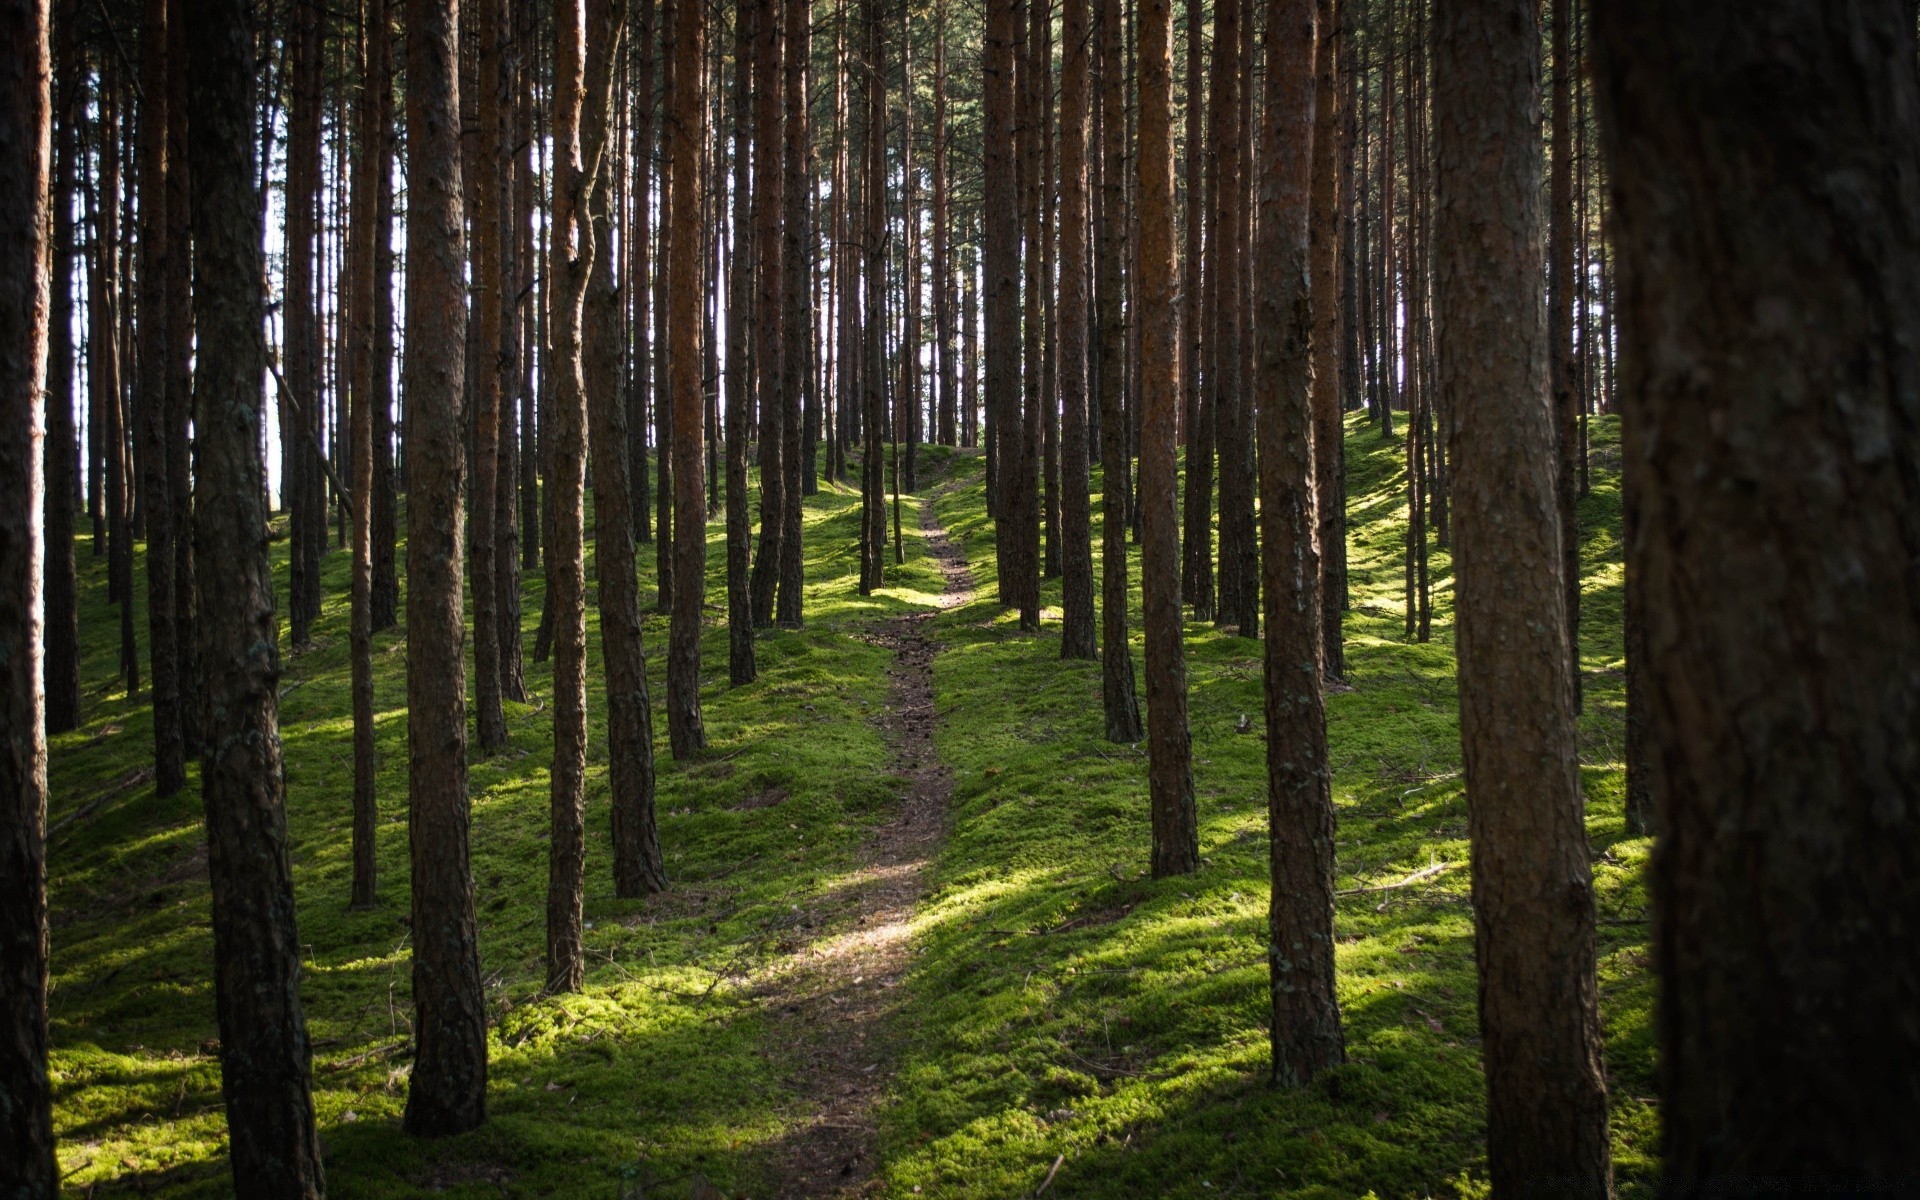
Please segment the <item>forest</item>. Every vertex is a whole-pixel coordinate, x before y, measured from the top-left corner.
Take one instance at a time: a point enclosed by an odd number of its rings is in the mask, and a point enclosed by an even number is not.
[[[0,0],[0,1200],[109,1197],[1110,1198],[1920,1196],[1920,11],[1911,0],[88,0],[84,0]]]

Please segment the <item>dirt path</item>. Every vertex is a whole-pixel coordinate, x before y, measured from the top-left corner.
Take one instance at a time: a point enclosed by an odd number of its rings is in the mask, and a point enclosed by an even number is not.
[[[797,1068],[790,1080],[807,1109],[793,1131],[774,1147],[772,1169],[777,1198],[866,1195],[871,1181],[877,1105],[891,1079],[895,1055],[887,1019],[904,999],[901,987],[910,956],[910,930],[925,871],[943,835],[952,782],[933,745],[935,717],[931,664],[938,651],[926,625],[940,611],[967,602],[975,584],[966,562],[938,522],[930,496],[920,502],[920,524],[947,583],[938,609],[891,617],[874,628],[872,639],[894,650],[891,695],[879,721],[891,752],[891,769],[909,782],[895,812],[862,850],[862,866],[849,877],[834,925],[839,932],[801,948],[776,970],[763,995],[773,1009],[779,1041],[795,1047]]]

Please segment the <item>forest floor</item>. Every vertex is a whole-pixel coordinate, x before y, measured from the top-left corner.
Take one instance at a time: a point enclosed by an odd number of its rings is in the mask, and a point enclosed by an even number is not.
[[[764,1197],[833,1194],[1002,1197],[1482,1195],[1485,1157],[1447,553],[1435,550],[1433,640],[1406,638],[1400,564],[1406,524],[1403,444],[1354,419],[1347,440],[1352,596],[1345,624],[1349,680],[1328,697],[1339,833],[1338,984],[1350,1062],[1297,1092],[1265,1082],[1265,817],[1258,642],[1190,622],[1187,644],[1203,867],[1195,876],[1148,880],[1144,753],[1102,739],[1097,664],[1059,661],[1057,579],[1037,638],[994,603],[993,548],[978,454],[922,448],[919,513],[883,590],[858,596],[858,492],[829,485],[806,503],[806,627],[763,634],[755,684],[725,684],[724,530],[711,526],[703,697],[711,750],[691,762],[659,759],[660,826],[672,887],[650,900],[617,900],[608,871],[603,679],[590,669],[588,983],[579,995],[542,996],[551,666],[528,662],[529,704],[509,705],[510,749],[472,761],[473,858],[491,1036],[490,1122],[463,1137],[419,1143],[399,1132],[409,1056],[404,630],[376,637],[381,906],[348,911],[351,771],[345,553],[327,555],[324,610],[310,647],[283,651],[282,734],[316,1101],[333,1197],[463,1196]],[[161,800],[150,786],[150,711],[113,682],[118,621],[105,601],[105,563],[80,544],[86,726],[52,740],[52,1027],[61,1165],[73,1195],[228,1196],[213,1003],[206,863],[197,786]],[[1582,764],[1600,915],[1600,986],[1621,1194],[1648,1192],[1656,1149],[1643,840],[1622,833],[1621,561],[1616,429],[1595,421],[1593,492],[1582,501],[1584,574]],[[543,590],[536,570],[523,580],[528,652]],[[650,615],[645,638],[658,660],[666,619]],[[653,546],[641,547],[643,595],[651,596]],[[597,667],[597,616],[589,604],[589,658]]]

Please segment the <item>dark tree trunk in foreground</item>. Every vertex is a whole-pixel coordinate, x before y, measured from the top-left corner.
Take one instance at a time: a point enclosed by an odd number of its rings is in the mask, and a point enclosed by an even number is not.
[[[48,933],[45,858],[47,756],[42,691],[41,575],[44,472],[39,434],[43,418],[49,337],[49,192],[51,121],[49,15],[46,0],[8,0],[0,6],[0,43],[8,48],[0,63],[0,145],[9,148],[0,165],[0,1193],[25,1200],[54,1200],[60,1183],[51,1116],[52,1090],[47,1064]]]
[[[1639,510],[1626,579],[1643,604],[1650,784],[1659,818],[1654,874],[1656,962],[1661,978],[1662,1148],[1673,1194],[1702,1195],[1714,1177],[1810,1175],[1836,1190],[1902,1190],[1920,1167],[1913,1126],[1919,1109],[1920,845],[1913,799],[1920,794],[1920,576],[1920,429],[1913,399],[1920,393],[1920,109],[1912,5],[1885,0],[1842,7],[1805,0],[1672,7],[1635,1],[1594,7],[1597,84],[1620,254],[1621,374],[1630,510]]]
[[[705,84],[702,69],[707,33],[705,8],[701,3],[669,3],[672,20],[670,54],[674,63],[667,121],[672,128],[672,249],[667,308],[673,342],[668,350],[672,415],[674,589],[672,599],[667,690],[670,743],[675,759],[689,758],[705,748],[706,739],[700,701],[700,645],[705,589],[706,536],[704,491],[702,361],[702,266],[700,253],[705,190],[700,157],[707,135]]]
[[[1247,183],[1241,171],[1240,135],[1251,98],[1240,94],[1252,74],[1242,52],[1243,28],[1255,24],[1239,0],[1218,0],[1216,7],[1211,151],[1216,167],[1211,213],[1217,230],[1208,262],[1215,274],[1211,358],[1214,374],[1214,424],[1219,482],[1219,550],[1216,622],[1250,637],[1256,631],[1258,552],[1254,542],[1254,425],[1243,368],[1249,331],[1243,327],[1246,271]]]
[[[1126,327],[1121,305],[1121,262],[1126,240],[1123,222],[1118,217],[1124,206],[1126,166],[1123,113],[1125,109],[1119,0],[1096,0],[1096,36],[1100,65],[1100,145],[1104,219],[1099,222],[1095,256],[1096,310],[1099,338],[1097,384],[1099,393],[1102,476],[1102,568],[1101,625],[1102,691],[1106,739],[1131,745],[1143,736],[1128,629],[1129,604],[1126,481],[1129,468],[1123,402]]]
[[[1554,1178],[1563,1194],[1603,1197],[1611,1190],[1606,1100],[1596,1002],[1593,901],[1573,719],[1548,383],[1541,228],[1540,47],[1533,0],[1476,0],[1440,7],[1436,13],[1433,104],[1439,182],[1434,244],[1439,389],[1455,468],[1455,551],[1459,692],[1472,855],[1473,893],[1492,1185],[1499,1195],[1523,1195],[1531,1180]]]
[[[462,410],[465,318],[457,65],[457,0],[407,0],[406,21],[408,195],[405,376],[408,509],[407,567],[408,711],[415,1055],[403,1128],[413,1134],[433,1137],[467,1131],[485,1121],[487,1062],[486,1018],[479,968],[469,851],[463,603]]]
[[[1060,267],[1059,346],[1062,417],[1061,489],[1062,497],[1062,658],[1093,659],[1096,655],[1087,416],[1089,396],[1087,373],[1089,312],[1087,220],[1088,208],[1086,156],[1089,102],[1089,56],[1092,51],[1087,0],[1067,0],[1064,10],[1061,139]]]
[[[170,796],[185,785],[185,740],[179,680],[179,656],[175,585],[176,529],[169,465],[169,408],[167,359],[171,321],[185,317],[169,313],[165,296],[172,252],[167,208],[168,172],[167,0],[146,0],[143,28],[142,98],[140,111],[139,354],[138,391],[139,436],[145,449],[140,463],[146,515],[146,568],[150,690],[155,748],[155,793]]]
[[[320,1150],[310,1091],[310,1051],[300,998],[300,958],[284,809],[284,777],[277,718],[278,638],[267,540],[265,490],[259,453],[265,362],[262,259],[254,158],[255,68],[252,6],[239,0],[201,0],[189,6],[190,150],[193,177],[194,307],[200,341],[194,381],[199,419],[195,487],[196,560],[208,595],[219,599],[202,614],[197,657],[203,673],[202,720],[207,742],[201,765],[211,882],[222,1081],[235,1189],[241,1196],[319,1197],[323,1190]]]
[[[1192,772],[1180,590],[1179,513],[1175,489],[1175,426],[1179,397],[1177,370],[1178,311],[1174,295],[1173,190],[1170,137],[1171,89],[1171,0],[1142,0],[1138,27],[1139,114],[1137,144],[1141,354],[1140,497],[1150,791],[1153,833],[1152,872],[1155,877],[1190,873],[1199,866],[1197,819]]]
[[[74,225],[72,217],[78,141],[76,134],[83,93],[74,15],[78,0],[61,0],[53,101],[62,112],[55,128],[50,283],[51,318],[47,375],[45,478],[45,714],[47,733],[63,733],[79,726],[81,693],[78,640],[78,593],[74,544],[78,497],[79,445],[75,414],[72,272],[74,261]]]
[[[1265,642],[1263,655],[1270,838],[1269,948],[1272,1068],[1274,1082],[1295,1087],[1345,1058],[1335,991],[1334,932],[1335,827],[1324,703],[1313,403],[1314,309],[1310,280],[1318,62],[1316,0],[1266,0],[1266,94],[1261,108],[1256,257],[1256,366],[1249,397],[1258,401]]]

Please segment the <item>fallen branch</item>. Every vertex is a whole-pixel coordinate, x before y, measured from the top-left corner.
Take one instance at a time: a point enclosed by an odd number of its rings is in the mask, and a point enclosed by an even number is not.
[[[1042,1182],[1034,1194],[1036,1198],[1047,1191],[1064,1162],[1064,1152],[1057,1156]]]
[[[1343,897],[1397,890],[1434,878],[1459,865],[1445,862],[1437,862],[1414,872],[1392,883],[1364,886],[1338,890],[1336,896]]]

